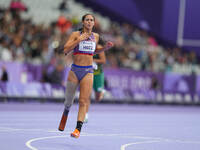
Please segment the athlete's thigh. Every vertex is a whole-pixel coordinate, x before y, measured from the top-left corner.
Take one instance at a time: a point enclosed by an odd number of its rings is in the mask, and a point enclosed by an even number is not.
[[[89,99],[92,89],[93,83],[93,73],[88,73],[80,82],[80,98],[87,99]]]
[[[78,83],[78,80],[74,72],[70,70],[68,74],[68,79],[66,80],[73,82],[74,83]]]

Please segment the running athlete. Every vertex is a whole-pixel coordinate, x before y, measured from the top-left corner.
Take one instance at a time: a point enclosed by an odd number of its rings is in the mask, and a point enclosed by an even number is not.
[[[66,92],[64,106],[65,106],[64,110],[59,126],[58,130],[62,131],[64,130],[70,108],[73,103],[76,90],[79,84],[80,85],[79,106],[77,121],[77,124],[75,130],[71,134],[72,137],[78,138],[80,135],[81,130],[85,116],[87,107],[89,104],[89,99],[91,94],[93,82],[93,66],[92,68],[93,60],[93,55],[99,53],[100,53],[109,49],[113,46],[113,42],[108,42],[103,46],[95,46],[98,45],[99,38],[99,34],[92,32],[93,27],[95,22],[95,20],[94,16],[90,14],[87,14],[82,17],[82,21],[83,27],[81,31],[77,31],[72,33],[64,46],[64,53],[67,54],[73,51],[74,58],[73,63],[69,72],[67,82],[66,88]]]
[[[95,92],[95,99],[96,101],[100,101],[103,98],[104,94],[104,81],[103,64],[107,63],[106,62],[106,59],[105,54],[103,51],[102,53],[94,55],[93,57],[94,65],[93,64],[94,71],[93,88]],[[87,108],[87,112],[85,118],[84,123],[87,123],[88,121],[89,113],[88,115],[89,105]]]

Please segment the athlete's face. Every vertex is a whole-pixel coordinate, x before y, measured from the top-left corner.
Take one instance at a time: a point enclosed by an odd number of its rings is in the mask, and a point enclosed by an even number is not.
[[[87,15],[83,21],[83,25],[86,29],[91,30],[92,30],[92,29],[94,25],[95,21],[92,15]]]

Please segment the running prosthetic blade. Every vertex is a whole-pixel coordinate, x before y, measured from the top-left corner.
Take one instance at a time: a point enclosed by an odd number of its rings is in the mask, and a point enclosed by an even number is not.
[[[63,113],[59,126],[58,130],[60,131],[64,131],[67,119],[67,116],[63,115],[65,114]]]

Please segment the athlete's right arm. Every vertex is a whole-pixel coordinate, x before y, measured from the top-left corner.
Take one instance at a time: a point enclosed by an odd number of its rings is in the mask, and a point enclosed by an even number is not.
[[[69,37],[69,38],[65,44],[64,47],[64,53],[67,54],[71,51],[79,44],[80,40],[78,37],[78,32],[72,32],[72,33]]]
[[[64,46],[64,53],[67,54],[75,48],[81,41],[86,39],[89,38],[89,35],[85,33],[80,35],[80,32],[72,32],[72,33],[69,38],[65,45]]]

